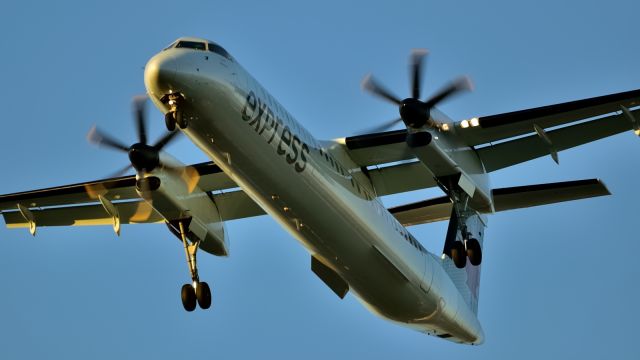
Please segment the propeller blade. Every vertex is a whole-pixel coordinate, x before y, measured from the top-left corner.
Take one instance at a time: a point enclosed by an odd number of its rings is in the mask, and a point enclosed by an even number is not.
[[[469,78],[467,77],[463,77],[454,81],[427,100],[423,103],[428,110],[447,98],[459,92],[464,91],[472,90],[473,86]]]
[[[368,91],[393,103],[397,105],[401,105],[401,100],[396,96],[374,80],[371,74],[368,74],[363,80],[361,85],[363,89]]]
[[[146,121],[145,110],[145,106],[147,98],[145,95],[141,95],[134,97],[133,103],[134,111],[134,116],[136,119],[137,130],[140,144],[147,144]]]
[[[111,174],[110,178],[117,178],[123,176],[133,168],[134,167],[130,164],[120,170]]]
[[[154,144],[153,146],[157,151],[161,151],[164,147],[174,140],[176,135],[180,133],[179,131],[172,131],[174,132],[169,132],[167,133]]]
[[[360,134],[367,134],[383,132],[391,128],[397,124],[403,121],[401,118],[396,118],[398,119],[391,120],[377,126],[365,129],[364,131],[360,132]]]
[[[113,149],[120,150],[124,152],[128,152],[130,148],[112,137],[101,131],[94,125],[91,129],[87,135],[87,139],[89,142],[99,146],[104,146],[109,147]]]
[[[411,82],[412,86],[412,96],[415,100],[420,98],[421,80],[422,73],[423,61],[428,52],[426,49],[414,49],[410,57],[410,72],[412,76]]]

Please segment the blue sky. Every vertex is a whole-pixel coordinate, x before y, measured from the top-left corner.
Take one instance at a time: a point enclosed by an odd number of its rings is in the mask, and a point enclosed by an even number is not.
[[[351,294],[341,301],[310,271],[308,253],[272,220],[266,217],[228,223],[233,255],[228,260],[202,255],[199,262],[201,276],[213,286],[214,308],[185,314],[179,300],[179,287],[189,279],[181,246],[161,225],[125,226],[117,239],[109,227],[41,229],[35,239],[25,231],[0,229],[0,358],[172,358],[191,355],[210,358],[401,358],[528,358],[579,356],[583,358],[638,358],[640,352],[635,345],[638,289],[637,189],[640,142],[631,132],[561,153],[559,167],[548,157],[498,172],[491,181],[497,187],[598,177],[603,179],[614,196],[500,214],[490,217],[485,246],[479,314],[487,339],[480,348],[457,345],[388,323],[369,313]],[[219,42],[319,139],[345,136],[397,116],[395,108],[360,91],[360,81],[369,71],[400,96],[408,94],[407,57],[412,48],[429,48],[424,91],[431,93],[457,75],[468,74],[475,82],[475,91],[446,103],[441,109],[455,119],[492,114],[640,88],[637,14],[640,6],[635,0],[539,2],[489,1],[307,2],[296,1],[248,2],[184,1],[124,2],[11,2],[3,5],[1,27],[4,49],[0,56],[2,113],[0,194],[103,178],[128,163],[125,155],[89,146],[84,137],[94,123],[128,143],[135,139],[130,110],[131,96],[144,92],[143,66],[152,55],[181,35],[202,36]],[[445,223],[410,228],[428,249],[437,250],[442,246]],[[167,149],[185,163],[207,160],[185,137]],[[389,205],[419,200],[437,193],[418,192],[384,200]],[[149,109],[153,135],[160,136],[164,128],[160,111]]]

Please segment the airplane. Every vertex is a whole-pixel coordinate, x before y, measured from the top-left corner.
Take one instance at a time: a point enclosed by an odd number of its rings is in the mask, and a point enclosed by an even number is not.
[[[477,316],[483,243],[489,214],[611,194],[599,178],[501,188],[490,187],[489,173],[547,155],[559,164],[558,152],[630,130],[640,137],[640,89],[530,109],[454,121],[437,109],[442,102],[471,89],[471,82],[463,76],[427,98],[420,92],[426,50],[414,50],[409,58],[410,96],[402,100],[369,75],[364,78],[362,88],[398,107],[399,117],[364,134],[331,140],[317,140],[217,42],[194,37],[181,37],[150,59],[144,68],[145,97],[135,97],[133,103],[138,140],[130,146],[94,127],[87,138],[95,144],[126,153],[131,164],[111,178],[0,196],[0,211],[8,228],[27,228],[34,237],[39,227],[109,225],[118,236],[123,224],[161,223],[178,238],[184,251],[191,281],[180,288],[184,310],[207,309],[212,305],[211,288],[198,274],[197,250],[218,256],[229,256],[229,242],[224,222],[265,215],[271,216],[310,253],[310,269],[341,299],[351,291],[370,312],[397,324],[453,342],[476,345],[483,343],[485,336]],[[406,227],[438,221],[449,221],[441,254],[429,253]],[[187,166],[162,150],[182,132],[212,160]],[[440,188],[445,195],[386,209],[380,197],[428,188]],[[153,144],[149,143],[144,105],[148,97],[163,114],[168,132]],[[404,124],[403,130],[388,130],[397,124]],[[133,167],[136,175],[123,175]]]

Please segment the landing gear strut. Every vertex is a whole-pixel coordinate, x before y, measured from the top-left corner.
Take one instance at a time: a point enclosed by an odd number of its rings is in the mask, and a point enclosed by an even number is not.
[[[450,189],[449,194],[453,203],[453,207],[443,253],[449,255],[455,266],[461,269],[467,267],[467,258],[474,267],[480,265],[482,261],[482,249],[481,244],[478,238],[481,239],[482,231],[486,225],[482,221],[476,211],[469,206],[469,197],[465,192],[450,185]]]
[[[196,302],[203,309],[208,309],[212,303],[211,291],[209,285],[205,282],[200,282],[197,268],[196,255],[200,244],[200,240],[197,240],[190,243],[188,242],[183,221],[178,221],[178,227],[179,233],[183,244],[192,281],[192,284],[183,284],[181,291],[181,298],[184,309],[189,312],[195,310]]]

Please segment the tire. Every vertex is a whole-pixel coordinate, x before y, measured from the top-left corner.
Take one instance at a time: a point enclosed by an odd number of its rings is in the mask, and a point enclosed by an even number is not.
[[[212,301],[211,291],[210,288],[206,282],[199,282],[196,288],[196,296],[198,304],[202,309],[207,309],[211,307]]]
[[[468,240],[466,246],[467,244],[467,255],[471,264],[477,266],[481,264],[482,260],[482,250],[478,240],[474,238]]]
[[[186,284],[182,286],[181,293],[181,297],[183,306],[186,311],[191,312],[195,310],[196,304],[196,294],[194,289],[191,284]]]
[[[461,241],[455,241],[451,249],[451,258],[453,261],[456,267],[460,269],[464,268],[466,265],[466,260],[467,258],[465,250],[464,245]]]
[[[165,115],[165,123],[166,127],[169,132],[173,132],[175,129],[176,125],[174,117],[173,112],[167,112]]]
[[[187,120],[184,116],[182,111],[178,110],[177,109],[174,113],[174,116],[175,122],[181,130],[182,129],[186,129],[188,125],[188,121]]]

